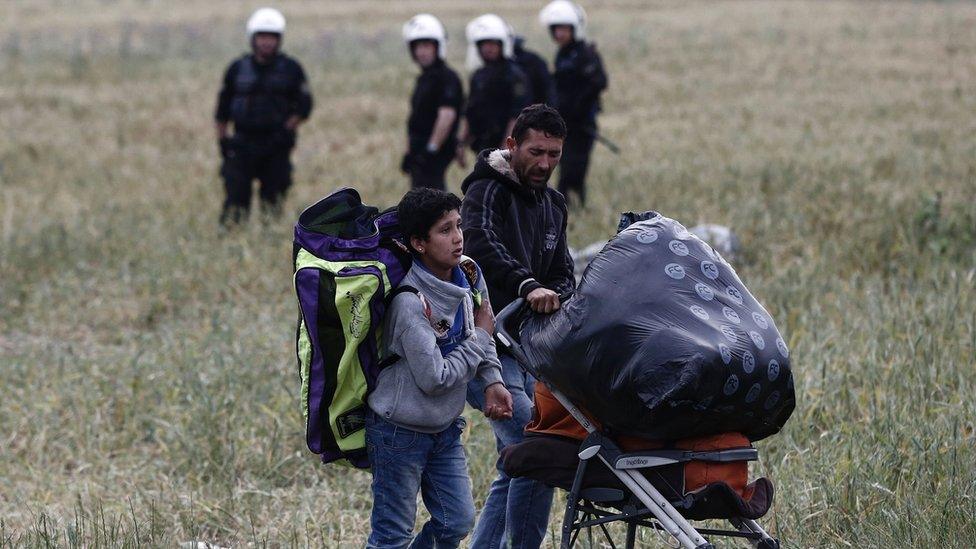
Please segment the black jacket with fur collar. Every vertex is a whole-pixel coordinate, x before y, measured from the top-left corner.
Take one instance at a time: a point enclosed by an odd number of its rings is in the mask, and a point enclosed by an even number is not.
[[[534,289],[544,286],[560,294],[572,291],[575,286],[573,263],[566,243],[567,209],[563,195],[550,187],[537,190],[519,182],[509,163],[509,151],[485,150],[479,154],[472,173],[463,182],[461,188],[464,195],[461,211],[464,239],[464,252],[480,265],[487,282],[492,307],[496,312],[519,296],[524,297]]]

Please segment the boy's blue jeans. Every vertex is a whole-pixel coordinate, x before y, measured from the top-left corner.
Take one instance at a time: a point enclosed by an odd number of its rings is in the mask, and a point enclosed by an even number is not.
[[[554,489],[539,482],[525,478],[511,478],[503,472],[500,458],[495,462],[498,475],[491,485],[471,541],[471,548],[484,549],[510,548],[514,549],[539,548],[545,536]],[[535,379],[521,368],[515,359],[507,354],[499,353],[503,379],[513,398],[513,417],[508,420],[494,420],[490,422],[496,438],[497,450],[522,441],[525,427],[531,419]],[[469,382],[467,400],[470,405],[480,411],[484,405],[484,390],[478,379]]]
[[[366,548],[456,548],[473,527],[475,514],[471,485],[460,435],[465,425],[465,419],[458,417],[452,425],[440,433],[426,434],[399,427],[371,412],[367,415],[366,430],[367,450],[373,478],[372,482],[373,506],[371,517],[371,531]],[[415,538],[412,533],[416,518],[418,490],[431,517]]]

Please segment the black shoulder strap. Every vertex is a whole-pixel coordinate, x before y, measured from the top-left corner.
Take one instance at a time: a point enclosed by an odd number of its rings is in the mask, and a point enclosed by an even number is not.
[[[402,293],[410,292],[415,293],[419,298],[420,292],[416,288],[408,285],[399,285],[388,294],[384,300],[386,307],[389,307],[396,296]],[[400,360],[400,354],[392,353],[379,362],[378,367],[381,370]]]
[[[385,304],[388,308],[397,295],[407,292],[411,292],[419,296],[420,294],[419,290],[411,286],[407,285],[399,285],[388,294],[385,299]]]

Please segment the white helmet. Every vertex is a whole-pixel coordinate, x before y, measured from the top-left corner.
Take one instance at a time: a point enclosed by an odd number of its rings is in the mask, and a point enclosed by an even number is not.
[[[539,15],[541,24],[548,29],[555,25],[569,25],[573,27],[575,40],[581,40],[585,38],[586,16],[585,12],[582,7],[568,0],[553,0],[541,10]]]
[[[438,56],[443,60],[446,55],[446,47],[447,37],[446,32],[442,24],[435,16],[428,14],[418,14],[411,18],[408,22],[403,25],[403,38],[408,48],[413,41],[420,40],[431,40],[436,41],[438,48]]]
[[[513,42],[509,27],[502,18],[494,14],[486,14],[476,18],[469,22],[466,28],[466,37],[468,42],[467,63],[469,70],[475,70],[484,64],[478,49],[478,43],[485,40],[495,40],[502,43],[502,57],[507,58],[513,57]]]
[[[285,19],[281,12],[273,8],[264,7],[257,10],[251,15],[246,24],[246,32],[249,43],[255,34],[260,33],[271,33],[283,35],[285,30],[286,24]]]

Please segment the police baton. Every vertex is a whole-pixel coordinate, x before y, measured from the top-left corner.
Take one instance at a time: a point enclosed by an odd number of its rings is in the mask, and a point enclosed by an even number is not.
[[[615,155],[619,155],[621,151],[620,147],[612,141],[599,133],[595,133],[594,137],[596,141],[602,144]]]

